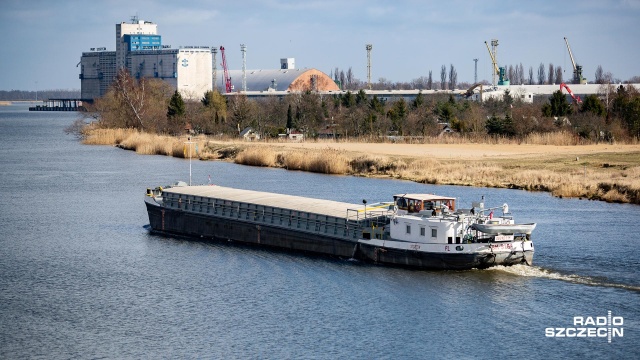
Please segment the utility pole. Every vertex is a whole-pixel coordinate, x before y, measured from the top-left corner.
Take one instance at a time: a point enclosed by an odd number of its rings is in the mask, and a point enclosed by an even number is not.
[[[367,56],[367,71],[368,87],[370,91],[372,87],[371,82],[371,56],[372,44],[366,44]]]
[[[191,186],[192,172],[191,157],[192,159],[191,145],[196,143],[192,141],[190,135],[187,142],[185,142],[185,146],[188,146],[189,167],[189,186]],[[185,148],[185,152],[186,154],[186,150]]]
[[[478,58],[474,58],[473,60],[475,63],[474,81],[474,84],[477,84],[478,83],[477,74],[477,68]]]
[[[247,49],[245,45],[241,43],[241,49],[243,62],[242,69],[243,75],[242,82],[242,86],[243,92],[247,93],[245,92],[247,91],[246,80],[246,53]]]
[[[217,55],[218,49],[217,47],[213,47],[212,49],[213,61],[213,90],[216,91],[217,89]]]

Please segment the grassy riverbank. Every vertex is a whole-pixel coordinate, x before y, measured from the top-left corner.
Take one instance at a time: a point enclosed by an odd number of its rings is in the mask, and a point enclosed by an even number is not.
[[[640,204],[640,144],[625,145],[613,144],[577,145],[574,138],[560,135],[521,142],[505,140],[490,144],[448,140],[435,143],[407,144],[352,142],[305,142],[301,143],[279,142],[249,142],[212,140],[203,136],[193,137],[200,150],[197,157],[203,160],[220,159],[253,166],[266,166],[323,173],[396,178],[424,183],[520,189],[551,192],[554,196],[582,198],[612,202]],[[151,154],[184,157],[184,143],[186,138],[153,135],[131,130],[94,129],[89,131],[82,143],[93,144],[114,145],[143,154]]]

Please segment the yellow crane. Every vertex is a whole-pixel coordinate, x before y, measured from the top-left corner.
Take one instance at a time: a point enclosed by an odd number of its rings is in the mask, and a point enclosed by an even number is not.
[[[565,42],[569,53],[573,68],[573,83],[576,84],[586,84],[587,82],[586,77],[585,79],[582,75],[582,66],[576,64],[571,50],[568,41],[567,37],[564,37]]]
[[[496,74],[500,77],[497,85],[509,85],[510,82],[506,75],[506,71],[505,67],[498,67],[496,57],[494,54],[497,51],[495,50],[498,45],[498,40],[494,38],[491,42],[492,48],[494,49],[494,53],[490,48],[486,40],[484,45],[486,45],[491,58],[492,59],[492,63],[494,67],[493,80],[493,85],[496,85],[495,78]]]

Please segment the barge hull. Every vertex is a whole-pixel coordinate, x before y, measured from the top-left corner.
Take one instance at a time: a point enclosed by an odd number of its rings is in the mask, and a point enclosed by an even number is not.
[[[364,243],[360,243],[358,249],[358,258],[362,260],[380,264],[394,265],[403,267],[440,270],[466,270],[475,268],[482,269],[498,265],[532,264],[533,256],[533,251],[517,251],[508,253],[482,254],[474,253],[470,254],[460,253],[454,253],[448,254],[389,248],[384,248],[377,246]]]
[[[232,219],[176,210],[146,202],[150,225],[153,232],[165,234],[173,234],[192,237],[231,241],[236,241],[242,243],[273,247],[282,249],[349,258],[353,256],[357,242],[334,238],[323,235],[302,232]]]

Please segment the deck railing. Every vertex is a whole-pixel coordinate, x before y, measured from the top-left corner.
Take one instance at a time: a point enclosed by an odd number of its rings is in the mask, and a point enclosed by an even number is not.
[[[391,210],[388,206],[373,207],[365,213],[360,209],[348,209],[344,217],[340,217],[295,210],[236,201],[190,195],[168,193],[164,192],[163,197],[163,204],[168,208],[225,218],[306,232],[355,241],[362,237],[362,228],[375,227],[381,227],[388,223],[388,216]]]

